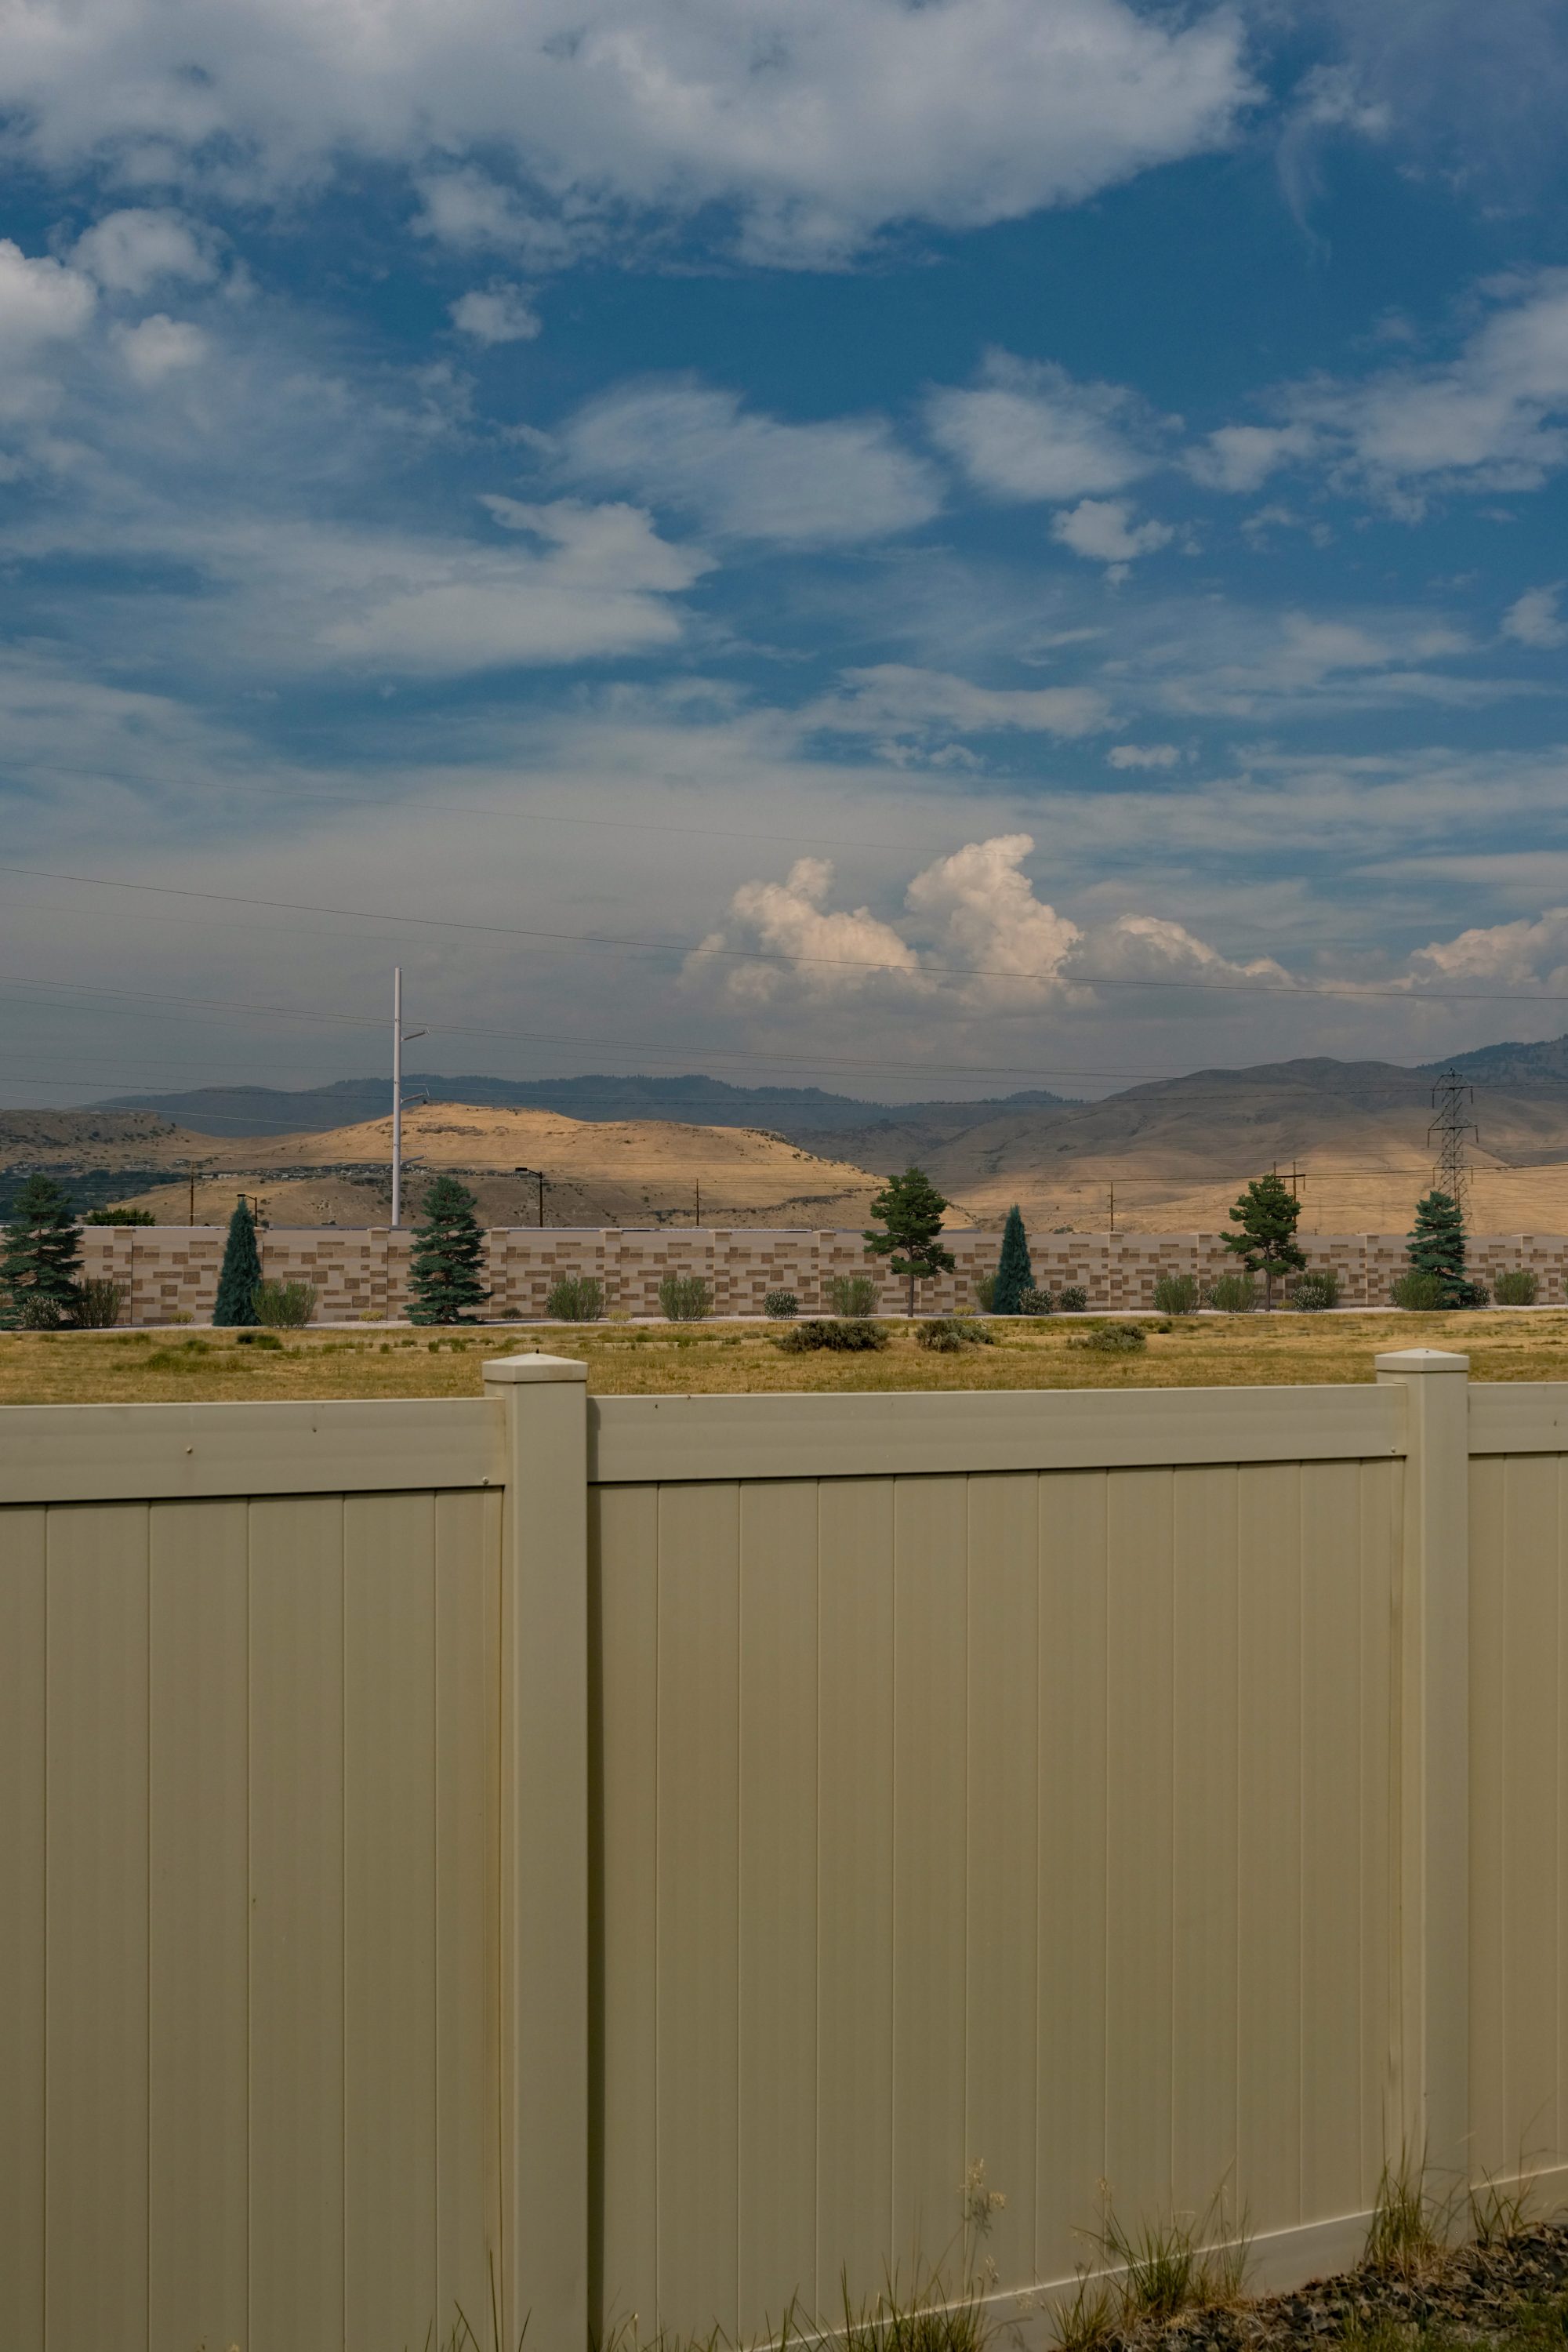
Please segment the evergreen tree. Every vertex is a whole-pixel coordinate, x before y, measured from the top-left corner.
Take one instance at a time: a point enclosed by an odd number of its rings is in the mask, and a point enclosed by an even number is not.
[[[69,1198],[61,1186],[47,1176],[34,1175],[23,1186],[16,1198],[0,1255],[0,1313],[8,1325],[51,1328],[72,1318],[79,1297],[80,1234]]]
[[[992,1299],[992,1311],[997,1314],[1019,1314],[1024,1293],[1034,1289],[1034,1278],[1025,1224],[1018,1205],[1012,1205],[1005,1222]]]
[[[1230,1220],[1242,1228],[1238,1234],[1225,1235],[1225,1247],[1240,1257],[1247,1272],[1265,1276],[1266,1307],[1271,1308],[1273,1283],[1278,1274],[1306,1269],[1308,1259],[1294,1237],[1301,1204],[1276,1172],[1253,1181],[1228,1213]]]
[[[252,1213],[246,1198],[241,1196],[230,1219],[213,1313],[213,1324],[219,1328],[249,1328],[258,1324],[254,1295],[263,1276]]]
[[[1435,1189],[1416,1203],[1415,1225],[1406,1242],[1406,1255],[1413,1270],[1435,1276],[1443,1285],[1442,1307],[1467,1307],[1479,1304],[1483,1295],[1466,1274],[1466,1234],[1462,1210],[1454,1197]]]
[[[467,1310],[481,1306],[489,1296],[479,1276],[484,1236],[475,1212],[475,1196],[453,1176],[437,1176],[426,1197],[423,1220],[415,1230],[415,1249],[410,1263],[410,1321],[425,1324],[457,1324],[475,1319]]]
[[[909,1280],[909,1314],[914,1315],[916,1283],[942,1272],[952,1272],[955,1263],[952,1255],[940,1244],[943,1212],[949,1203],[920,1168],[911,1165],[900,1175],[891,1175],[885,1189],[872,1201],[871,1213],[881,1220],[886,1230],[866,1229],[863,1235],[870,1254],[889,1258],[891,1272]]]

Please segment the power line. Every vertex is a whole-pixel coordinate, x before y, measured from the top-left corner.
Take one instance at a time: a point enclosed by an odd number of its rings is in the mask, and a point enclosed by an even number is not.
[[[893,964],[884,958],[849,958],[734,948],[623,935],[566,932],[550,927],[512,925],[377,910],[94,877],[71,871],[0,864],[0,872],[141,894],[396,925],[508,938],[542,940],[553,944],[773,965],[911,973],[915,977],[957,978],[991,977],[1016,982],[1065,981],[1065,984],[1142,991],[1255,994],[1299,999],[1392,1000],[1406,1003],[1568,1003],[1568,992],[1424,990],[1418,997],[1402,987],[1287,980],[1284,986],[1249,981],[1212,981],[1170,977],[1145,979],[1079,971],[1069,972],[924,962],[916,968]]]

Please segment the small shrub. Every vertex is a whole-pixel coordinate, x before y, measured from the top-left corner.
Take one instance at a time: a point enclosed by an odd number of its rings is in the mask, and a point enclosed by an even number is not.
[[[251,1297],[257,1321],[270,1329],[301,1328],[309,1324],[316,1309],[317,1293],[313,1285],[301,1281],[264,1280],[256,1285]]]
[[[796,1324],[775,1342],[784,1352],[806,1352],[814,1350],[862,1351],[886,1349],[889,1337],[880,1325],[868,1318],[810,1318]]]
[[[1206,1304],[1224,1313],[1245,1313],[1254,1311],[1258,1303],[1258,1287],[1255,1278],[1249,1274],[1235,1272],[1222,1274],[1210,1282],[1205,1294]]]
[[[915,1338],[918,1345],[929,1352],[959,1352],[970,1345],[995,1345],[994,1335],[981,1324],[972,1318],[943,1317],[920,1321],[915,1327]]]
[[[862,1318],[872,1315],[878,1303],[878,1284],[869,1275],[836,1275],[828,1276],[823,1286],[829,1311],[837,1317]]]
[[[1147,1336],[1142,1326],[1134,1323],[1105,1323],[1069,1337],[1068,1343],[1070,1348],[1085,1349],[1110,1355],[1137,1353],[1147,1348]]]
[[[60,1301],[47,1293],[24,1293],[17,1301],[15,1317],[16,1325],[22,1329],[35,1332],[58,1330],[63,1325],[64,1318]]]
[[[1427,1271],[1413,1269],[1394,1278],[1391,1286],[1391,1299],[1394,1306],[1411,1311],[1436,1311],[1444,1306],[1445,1286],[1441,1276]]]
[[[700,1276],[670,1274],[662,1276],[658,1286],[661,1312],[668,1320],[678,1321],[704,1319],[712,1312],[713,1296],[710,1285]]]
[[[125,1286],[112,1279],[90,1277],[79,1283],[74,1319],[79,1328],[93,1329],[113,1328],[118,1323],[126,1297]]]
[[[1070,1284],[1063,1286],[1058,1297],[1058,1311],[1064,1313],[1081,1313],[1087,1311],[1088,1306],[1087,1293],[1081,1286]]]
[[[575,1322],[597,1321],[603,1316],[605,1300],[604,1283],[597,1277],[568,1275],[560,1277],[551,1285],[547,1293],[546,1305],[548,1314],[556,1319]]]
[[[994,1308],[997,1276],[994,1271],[976,1277],[973,1286],[976,1300],[983,1313],[991,1313]]]
[[[1185,1315],[1195,1312],[1200,1303],[1200,1289],[1196,1276],[1191,1274],[1162,1272],[1156,1278],[1153,1287],[1153,1305],[1163,1315]]]
[[[284,1351],[284,1343],[273,1330],[247,1328],[234,1332],[234,1344],[268,1351]]]
[[[1289,1293],[1289,1303],[1300,1311],[1327,1311],[1339,1306],[1340,1279],[1337,1270],[1331,1268],[1310,1270],[1298,1276]]]
[[[157,1222],[155,1214],[144,1209],[108,1207],[91,1210],[81,1219],[84,1225],[99,1227],[135,1227],[154,1226]]]
[[[1538,1275],[1533,1269],[1515,1269],[1501,1272],[1496,1276],[1493,1286],[1493,1296],[1498,1306],[1530,1307],[1536,1304],[1540,1286]]]
[[[1025,1289],[1020,1296],[1018,1311],[1021,1315],[1037,1317],[1049,1316],[1053,1311],[1052,1295],[1048,1289],[1036,1286]]]
[[[795,1293],[785,1288],[766,1292],[763,1302],[765,1314],[773,1319],[792,1319],[798,1312],[798,1298]]]

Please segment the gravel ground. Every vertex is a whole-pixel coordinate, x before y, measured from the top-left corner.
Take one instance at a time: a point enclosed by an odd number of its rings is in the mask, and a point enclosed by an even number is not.
[[[1226,2309],[1186,2312],[1163,2324],[1135,2327],[1119,2340],[1131,2352],[1309,2352],[1343,2343],[1393,2352],[1401,2345],[1483,2346],[1527,2343],[1546,2352],[1568,2343],[1568,2221],[1530,2226],[1504,2243],[1464,2246],[1406,2275],[1368,2265],[1283,2294]]]

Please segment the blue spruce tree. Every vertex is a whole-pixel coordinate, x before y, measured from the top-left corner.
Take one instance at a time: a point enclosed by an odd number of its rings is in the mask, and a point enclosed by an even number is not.
[[[1010,1209],[1005,1222],[993,1297],[993,1311],[997,1314],[1019,1314],[1024,1294],[1035,1286],[1026,1228],[1019,1207],[1015,1203]]]
[[[215,1328],[249,1328],[258,1324],[254,1295],[262,1276],[255,1224],[247,1201],[242,1195],[230,1220],[213,1315]]]

